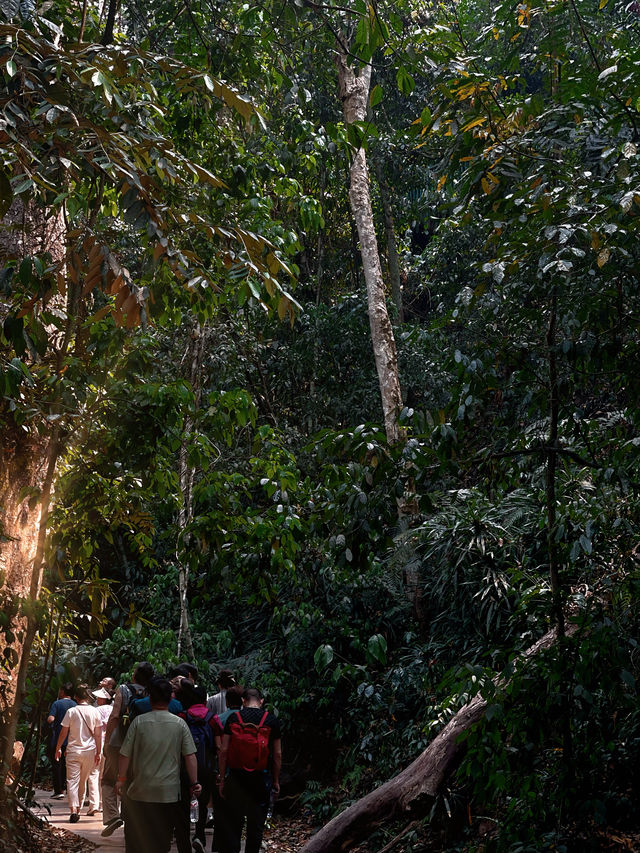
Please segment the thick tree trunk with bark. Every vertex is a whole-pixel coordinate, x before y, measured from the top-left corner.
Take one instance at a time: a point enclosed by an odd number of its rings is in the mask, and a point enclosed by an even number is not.
[[[0,668],[0,812],[5,813],[6,791],[3,784],[11,763],[20,709],[24,698],[29,655],[37,628],[37,604],[42,584],[47,520],[54,477],[60,446],[59,426],[43,423],[40,432],[33,429],[29,432],[17,426],[11,413],[0,408],[0,611],[5,616],[0,626],[3,659]],[[49,252],[54,262],[62,264],[65,250],[65,232],[63,216],[27,206],[18,199],[12,205],[2,222],[0,230],[0,267],[9,260],[19,261],[27,255]],[[8,306],[0,305],[0,322],[7,313]],[[70,331],[69,327],[63,345],[67,347]]]
[[[46,524],[53,478],[58,452],[57,430],[48,439],[26,438],[20,430],[10,430],[5,427],[0,453],[0,575],[2,582],[0,589],[0,609],[4,616],[2,627],[3,660],[0,669],[0,784],[5,779],[11,763],[19,712],[24,697],[29,654],[37,628],[36,604],[41,591]]]
[[[350,171],[350,201],[359,236],[361,255],[367,291],[368,309],[374,354],[382,402],[387,440],[391,443],[398,441],[400,437],[398,418],[402,405],[395,340],[388,312],[372,209],[368,168],[364,149],[360,148],[355,154]],[[340,93],[346,125],[365,120],[367,109],[371,75],[371,65],[364,66],[358,75],[348,66],[345,54],[339,52],[337,59]]]
[[[478,693],[468,704],[461,708],[417,759],[399,774],[355,803],[333,819],[309,840],[299,853],[343,853],[353,848],[357,842],[369,835],[376,826],[385,821],[407,812],[423,798],[434,798],[448,777],[455,771],[462,756],[464,747],[460,742],[460,735],[482,719],[487,705],[487,701]],[[557,636],[554,628],[520,656],[517,665],[521,666],[526,660],[555,644]],[[502,679],[496,678],[498,684]]]

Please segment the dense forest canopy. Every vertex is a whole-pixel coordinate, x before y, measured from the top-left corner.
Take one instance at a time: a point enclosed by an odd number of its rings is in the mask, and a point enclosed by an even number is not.
[[[638,709],[639,425],[640,7],[622,0],[523,2],[224,2],[0,0],[0,427],[0,572],[1,586],[0,759],[6,776],[16,738],[26,745],[21,771],[2,791],[2,820],[12,821],[12,800],[47,769],[39,751],[41,714],[62,680],[125,676],[140,659],[162,670],[189,658],[211,689],[221,665],[263,689],[285,725],[286,807],[309,810],[320,829],[308,850],[462,850],[632,849],[638,835],[640,718]],[[435,736],[447,747],[433,770]]]

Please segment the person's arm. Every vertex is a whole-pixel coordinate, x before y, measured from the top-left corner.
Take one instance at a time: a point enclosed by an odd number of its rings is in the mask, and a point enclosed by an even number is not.
[[[55,718],[56,717],[52,714],[49,714],[48,718],[47,716],[47,724],[50,725],[54,722]]]
[[[101,759],[102,745],[102,724],[99,718],[93,733],[96,746],[95,763],[99,764]]]
[[[282,760],[281,739],[279,738],[272,742],[272,791],[277,796],[280,791],[279,779],[282,765]]]
[[[219,763],[219,768],[217,782],[220,795],[223,796],[223,792],[227,762],[228,751],[231,738],[231,735],[225,733],[222,738],[221,746],[218,759]]]
[[[119,724],[121,716],[122,700],[122,692],[119,688],[115,695],[112,708],[111,714],[107,723],[104,739],[105,744],[109,743],[109,741],[113,732]]]
[[[59,734],[55,752],[55,760],[57,761],[60,759],[61,755],[62,746],[69,733],[69,726],[62,726]]]
[[[190,792],[191,796],[198,797],[202,791],[202,787],[197,779],[198,771],[196,754],[192,753],[184,756],[185,766],[189,780],[190,786]]]
[[[118,760],[118,776],[114,788],[116,794],[121,796],[122,787],[126,779],[130,760],[128,755],[121,754],[120,752]]]

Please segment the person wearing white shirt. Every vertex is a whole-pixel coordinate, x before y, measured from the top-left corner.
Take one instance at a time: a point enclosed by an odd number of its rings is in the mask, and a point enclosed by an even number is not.
[[[97,703],[97,709],[100,715],[102,726],[101,724],[102,742],[104,746],[107,724],[112,712],[112,695],[107,688],[102,686],[91,692]],[[105,750],[103,749],[99,769],[99,792],[101,791],[102,779],[105,761]],[[96,811],[102,811],[102,806],[100,801],[100,805]]]
[[[99,767],[102,751],[102,723],[99,709],[89,704],[91,694],[87,685],[77,685],[74,695],[77,705],[67,710],[64,717],[56,748],[55,759],[59,761],[63,742],[68,737],[66,756],[67,778],[67,791],[70,813],[70,823],[79,822],[80,800],[80,792],[84,792],[87,782],[89,791],[89,814],[95,814],[99,807],[99,793],[98,789]]]

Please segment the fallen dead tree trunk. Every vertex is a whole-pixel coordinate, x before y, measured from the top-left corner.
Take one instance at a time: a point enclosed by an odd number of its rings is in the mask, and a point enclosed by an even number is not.
[[[468,730],[483,717],[488,702],[478,693],[470,702],[459,710],[423,752],[402,772],[362,798],[334,818],[313,836],[299,853],[341,853],[352,848],[355,842],[370,834],[374,827],[386,820],[407,812],[420,797],[435,797],[446,779],[455,770],[462,755],[464,747],[460,742],[460,735]],[[556,632],[554,628],[518,657],[516,665],[521,666],[523,662],[555,644]],[[495,678],[496,685],[506,680],[504,675]],[[574,632],[567,629],[567,635]]]

